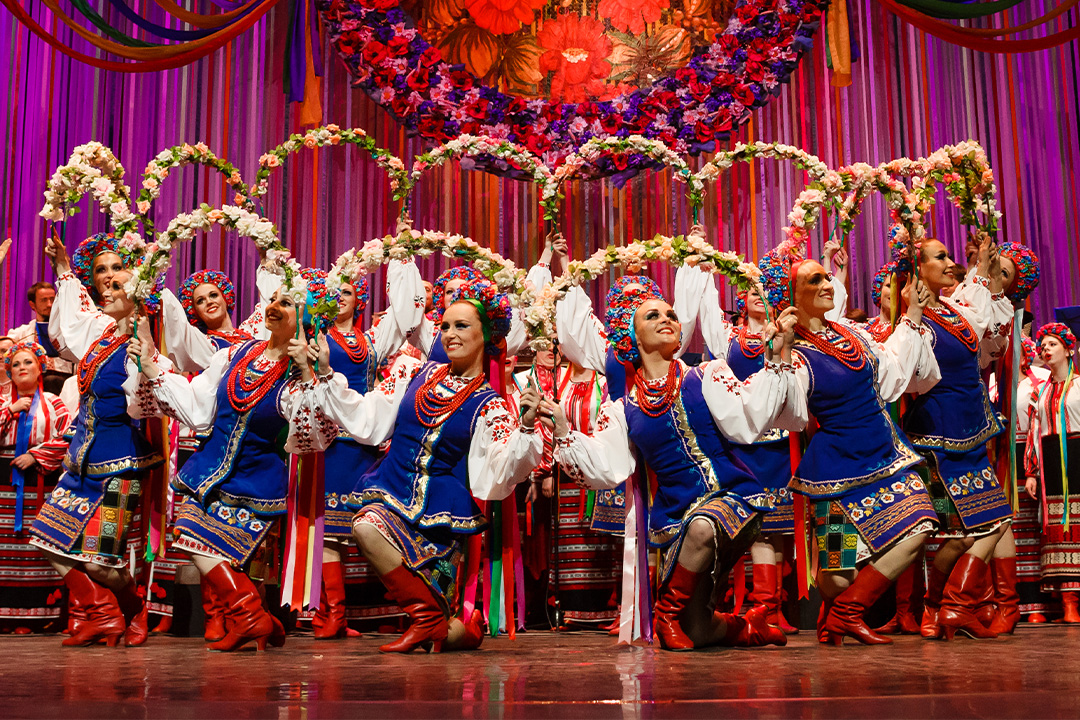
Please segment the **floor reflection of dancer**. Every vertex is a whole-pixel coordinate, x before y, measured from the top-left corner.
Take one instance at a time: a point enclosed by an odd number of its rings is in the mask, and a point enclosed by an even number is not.
[[[840,645],[846,636],[867,644],[888,644],[891,640],[873,632],[865,623],[864,613],[915,559],[926,537],[935,528],[936,518],[926,486],[913,469],[921,460],[891,419],[885,404],[898,398],[916,375],[932,381],[937,374],[926,330],[921,327],[922,310],[930,295],[920,284],[909,289],[910,308],[885,344],[878,344],[855,327],[825,318],[834,305],[834,291],[825,269],[813,260],[796,261],[775,250],[764,265],[763,283],[775,308],[792,304],[798,318],[794,348],[796,374],[818,427],[804,452],[791,483],[792,489],[815,501],[815,534],[819,560],[817,580],[823,599],[818,625],[818,640]]]
[[[393,436],[387,456],[361,479],[349,505],[358,508],[353,523],[353,536],[394,599],[413,621],[402,637],[379,648],[384,652],[408,652],[414,649],[461,650],[478,648],[483,637],[478,611],[468,618],[459,617],[459,574],[465,538],[483,531],[488,523],[475,500],[506,499],[540,460],[542,442],[533,429],[541,397],[532,387],[521,394],[521,426],[485,377],[502,353],[511,318],[509,300],[483,279],[459,287],[448,302],[439,327],[440,342],[450,362],[443,364],[428,362],[416,369],[404,366],[366,395],[349,390],[340,374],[315,388],[321,413],[360,442],[373,445]],[[328,347],[321,341],[320,368],[328,361]]]
[[[192,428],[211,431],[209,437],[179,471],[173,483],[183,496],[176,518],[176,546],[188,554],[201,575],[225,605],[226,637],[209,644],[211,650],[233,651],[252,641],[262,650],[268,642],[276,646],[285,644],[284,628],[264,608],[260,594],[244,570],[286,508],[289,481],[287,456],[279,450],[280,438],[286,435],[285,452],[307,453],[324,449],[308,440],[308,430],[313,422],[297,372],[288,375],[291,349],[294,359],[306,357],[306,343],[295,338],[302,307],[284,285],[275,292],[265,311],[268,339],[227,347],[214,354],[207,369],[188,382],[183,376],[159,370],[147,338],[131,353],[140,357],[142,370],[162,412]],[[305,381],[312,382],[308,365],[302,364]]]
[[[1050,323],[1040,328],[1036,334],[1040,356],[1052,373],[1038,391],[1032,407],[1026,454],[1026,490],[1031,495],[1040,497],[1044,514],[1041,565],[1042,587],[1044,591],[1060,593],[1066,623],[1080,623],[1080,499],[1080,382],[1076,381],[1075,356],[1077,341],[1072,331],[1063,323]]]
[[[754,608],[744,617],[714,611],[717,597],[734,563],[746,552],[759,530],[762,511],[770,510],[769,501],[743,464],[732,453],[731,442],[751,443],[777,422],[805,423],[805,408],[790,364],[791,312],[777,319],[785,334],[770,326],[764,338],[775,342],[776,357],[770,354],[763,370],[741,383],[721,359],[691,369],[675,357],[681,345],[681,326],[673,308],[660,297],[639,284],[623,287],[608,306],[606,327],[608,340],[620,361],[633,367],[633,386],[624,398],[604,404],[594,436],[570,432],[561,409],[555,416],[556,457],[568,475],[596,488],[614,488],[635,471],[638,452],[656,477],[657,489],[649,514],[649,544],[662,549],[655,630],[663,649],[687,650],[716,644],[750,646],[787,643],[783,632],[767,623],[765,614]]]
[[[75,433],[63,462],[64,473],[31,527],[32,543],[44,551],[86,617],[73,636],[63,641],[63,645],[91,645],[101,640],[113,647],[123,638],[127,645],[143,644],[147,638],[147,615],[144,600],[137,592],[135,580],[127,570],[127,546],[132,518],[138,506],[145,472],[161,464],[164,458],[151,447],[134,420],[145,415],[153,400],[139,390],[135,363],[126,356],[136,318],[136,305],[123,289],[131,274],[124,266],[114,237],[100,233],[82,242],[75,254],[75,276],[62,241],[55,237],[45,246],[57,276],[57,295],[50,319],[50,337],[79,360],[77,371],[79,410],[73,425]],[[93,307],[92,297],[100,301],[101,310]]]

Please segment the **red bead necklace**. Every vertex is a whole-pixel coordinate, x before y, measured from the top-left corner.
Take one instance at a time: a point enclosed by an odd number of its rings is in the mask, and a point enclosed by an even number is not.
[[[871,335],[877,342],[881,343],[888,339],[891,334],[893,329],[889,323],[882,321],[880,317],[876,317],[868,326],[868,330]]]
[[[761,336],[757,333],[749,333],[746,325],[741,325],[737,333],[737,340],[742,353],[747,359],[752,359],[762,355],[765,349],[765,344],[761,342]],[[750,345],[750,339],[756,341],[756,345]]]
[[[978,338],[969,322],[962,316],[943,303],[940,309],[933,309],[927,306],[923,311],[924,316],[928,317],[963,343],[972,353],[978,349]],[[943,308],[947,313],[939,312]]]
[[[425,427],[433,428],[439,425],[450,415],[457,411],[466,400],[476,391],[482,387],[485,381],[483,374],[478,375],[468,382],[464,388],[447,397],[440,395],[437,390],[439,385],[449,375],[449,365],[444,365],[429,375],[416,393],[414,401],[416,413],[419,420]]]
[[[236,329],[227,332],[218,330],[209,330],[207,334],[210,337],[215,337],[220,338],[230,345],[235,345],[243,342],[252,340],[254,338],[248,333],[241,329]]]
[[[229,374],[227,382],[227,392],[232,408],[241,413],[250,410],[262,400],[284,374],[288,365],[288,358],[279,359],[269,370],[261,373],[250,369],[252,362],[262,354],[268,345],[268,341],[263,341],[253,345],[235,364]],[[248,379],[249,372],[256,377],[252,380]],[[243,392],[243,397],[238,395],[237,389]]]
[[[637,373],[635,378],[636,400],[638,405],[642,412],[651,417],[658,417],[666,412],[673,402],[681,387],[682,371],[682,366],[680,362],[674,361],[670,363],[668,372],[664,380],[663,384],[653,387],[646,383],[641,372]]]
[[[129,334],[115,335],[115,326],[111,326],[80,360],[77,367],[78,378],[77,383],[80,395],[87,395],[101,365],[108,360],[119,347],[131,338]]]
[[[354,338],[349,338],[335,326],[330,327],[328,334],[345,352],[348,357],[353,363],[358,364],[363,363],[366,359],[368,355],[368,343],[365,337],[361,334],[356,334]]]
[[[825,325],[826,329],[831,330],[839,336],[838,341],[834,342],[799,325],[795,329],[797,335],[823,353],[833,357],[851,370],[860,371],[866,364],[866,353],[862,343],[851,331],[842,325],[826,320]]]

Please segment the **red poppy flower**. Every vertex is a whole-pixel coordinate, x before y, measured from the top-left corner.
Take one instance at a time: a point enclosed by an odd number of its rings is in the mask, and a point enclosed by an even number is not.
[[[535,11],[546,5],[546,0],[465,0],[465,8],[473,18],[477,26],[485,29],[497,35],[514,33],[520,29],[523,24],[528,24],[533,22]]]
[[[669,7],[669,0],[600,0],[598,7],[598,13],[602,18],[607,18],[616,29],[638,35],[644,32],[646,23],[653,23],[659,21],[661,17],[661,11]]]
[[[594,18],[563,13],[555,21],[545,23],[543,29],[537,33],[537,39],[546,51],[539,59],[540,71],[546,73],[553,72],[550,94],[552,98],[566,102],[582,102],[588,99],[603,98],[605,93],[604,81],[611,73],[611,64],[606,60],[612,52],[612,43],[604,32],[604,26]]]

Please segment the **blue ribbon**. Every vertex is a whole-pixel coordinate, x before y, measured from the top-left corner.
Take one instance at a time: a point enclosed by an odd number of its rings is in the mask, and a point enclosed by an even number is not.
[[[137,26],[150,33],[166,39],[180,41],[191,41],[206,37],[224,28],[221,27],[195,30],[180,30],[169,28],[153,22],[141,16],[121,0],[109,0],[110,4],[126,18]],[[243,13],[229,23],[238,21],[248,13]]]
[[[37,322],[36,327],[37,343],[44,349],[47,356],[52,357],[59,357],[59,352],[57,351],[49,337],[48,330],[49,322]]]
[[[33,422],[39,408],[41,391],[39,387],[34,394],[30,409],[20,414],[17,424],[15,451],[16,458],[28,452],[33,428]],[[11,464],[11,481],[16,494],[16,501],[14,527],[16,533],[21,532],[23,528],[24,504],[25,471]]]

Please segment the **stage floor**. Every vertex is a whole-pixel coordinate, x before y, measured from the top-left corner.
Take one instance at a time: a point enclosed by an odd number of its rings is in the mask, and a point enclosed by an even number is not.
[[[685,654],[615,646],[613,639],[600,634],[529,632],[514,640],[487,640],[479,652],[439,655],[379,655],[377,647],[387,635],[340,641],[317,641],[305,636],[290,637],[285,648],[266,652],[210,653],[198,639],[154,638],[146,646],[131,649],[61,648],[59,636],[0,637],[3,687],[0,707],[4,718],[298,718],[473,718],[494,717],[619,718],[650,717],[755,718],[1016,718],[1076,717],[1080,712],[1080,627],[1021,627],[1014,637],[988,641],[958,640],[947,644],[902,636],[893,647],[820,647],[808,632],[792,638],[788,648],[707,650]]]

